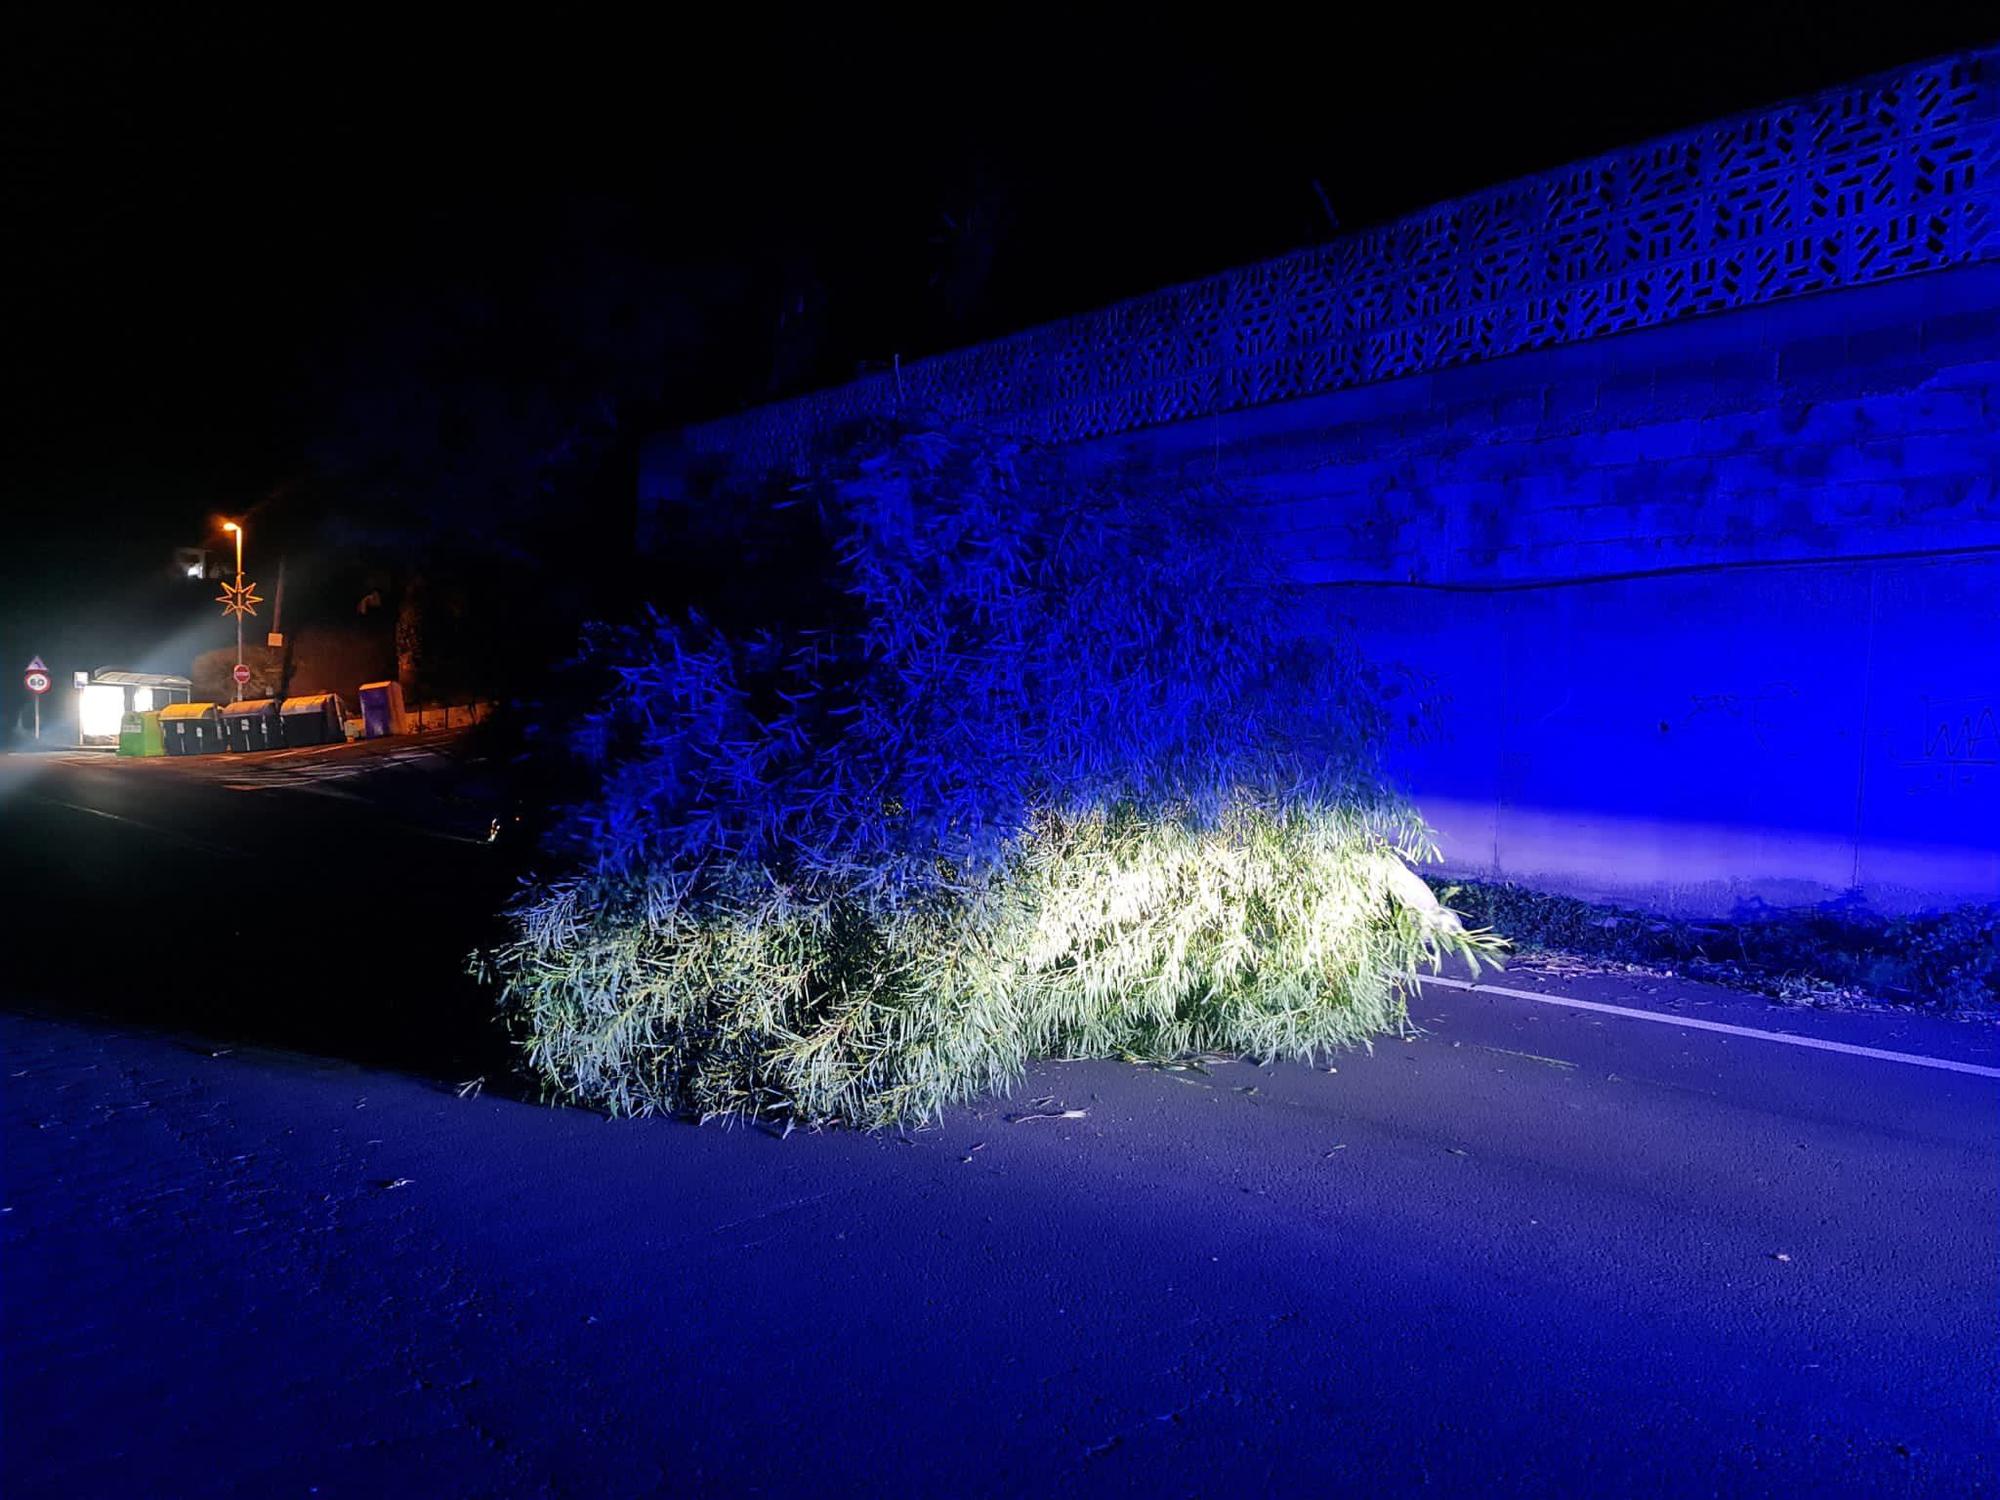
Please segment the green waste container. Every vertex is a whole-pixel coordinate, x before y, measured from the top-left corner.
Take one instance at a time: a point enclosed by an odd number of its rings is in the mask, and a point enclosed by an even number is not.
[[[165,750],[159,711],[127,712],[122,718],[117,752],[119,756],[148,757],[164,756]]]

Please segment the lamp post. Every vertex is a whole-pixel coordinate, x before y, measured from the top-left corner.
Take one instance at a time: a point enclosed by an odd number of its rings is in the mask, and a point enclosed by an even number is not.
[[[236,665],[231,677],[235,680],[235,700],[241,703],[248,670],[243,661],[243,620],[245,615],[253,615],[261,597],[254,593],[254,584],[246,583],[243,574],[243,528],[237,521],[223,523],[223,531],[234,535],[236,548],[236,567],[234,584],[226,584],[217,600],[236,621]]]
[[[243,590],[243,529],[238,522],[224,522],[223,531],[234,536],[236,557],[235,580],[237,595],[241,597]],[[236,648],[235,661],[239,666],[243,661],[243,614],[241,610],[234,610],[236,622]],[[243,684],[236,681],[234,700],[240,702],[243,694]]]

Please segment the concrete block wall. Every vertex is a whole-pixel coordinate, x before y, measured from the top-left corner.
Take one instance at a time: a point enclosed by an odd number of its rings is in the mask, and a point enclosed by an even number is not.
[[[1223,485],[1244,524],[1283,539],[1300,577],[1311,582],[1482,586],[1674,567],[1760,563],[2000,541],[2000,492],[1992,433],[2000,423],[2000,263],[1867,287],[1125,436],[1081,448],[1094,464],[1124,463],[1183,482]]]
[[[1661,575],[1548,589],[1442,595],[1402,590],[1315,591],[1322,626],[1348,632],[1374,657],[1405,662],[1428,677],[1438,699],[1432,738],[1398,747],[1396,770],[1436,829],[1451,870],[1665,911],[1709,916],[1851,898],[1890,913],[2000,899],[2000,699],[1991,632],[1974,634],[2000,601],[2000,558],[1970,557]]]
[[[1436,827],[1453,870],[1694,915],[1846,899],[1891,912],[2000,898],[2000,265],[1984,264],[1103,440],[1079,449],[1082,459],[1139,483],[1207,484],[1244,524],[1270,537],[1311,600],[1314,622],[1428,678],[1438,703],[1431,739],[1399,748],[1396,768]]]

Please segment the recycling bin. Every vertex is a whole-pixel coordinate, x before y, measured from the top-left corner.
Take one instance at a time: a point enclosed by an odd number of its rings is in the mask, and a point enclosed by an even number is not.
[[[126,712],[122,718],[117,753],[120,757],[157,757],[166,754],[160,719],[160,711]]]
[[[364,738],[372,738],[399,735],[408,732],[408,727],[401,683],[392,680],[363,684],[359,693]]]
[[[246,753],[276,749],[284,744],[278,700],[273,699],[244,700],[224,706],[220,712],[227,746],[232,752]]]
[[[344,742],[343,715],[338,697],[334,692],[285,698],[280,707],[283,745],[287,748],[340,743]]]
[[[165,753],[170,756],[187,756],[217,753],[225,749],[220,712],[214,703],[189,703],[169,704],[158,712],[160,727]]]

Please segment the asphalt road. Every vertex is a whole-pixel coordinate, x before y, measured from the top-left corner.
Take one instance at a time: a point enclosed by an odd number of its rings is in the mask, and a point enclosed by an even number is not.
[[[461,1085],[480,1059],[434,1019],[395,1069],[354,1060],[394,1054],[320,1028],[313,1053],[261,1045],[247,993],[173,1031],[104,1003],[79,1020],[57,962],[9,982],[0,1210],[1,1459],[8,1495],[1243,1494],[1987,1494],[2000,1487],[2000,1079],[1484,993],[1429,989],[1413,1010],[1422,1034],[1335,1059],[1334,1071],[1224,1063],[1200,1072],[1052,1063],[1013,1096],[904,1138],[611,1122]],[[116,767],[85,767],[0,780],[11,889],[66,946],[89,928],[118,950],[124,881],[261,859],[217,808],[264,796],[269,829],[374,840],[392,872],[335,917],[423,910],[406,881],[452,882],[467,913],[485,851],[406,821],[395,835],[335,798],[181,783],[140,800]],[[1677,1017],[1999,1067],[1991,1031],[1923,1017],[1802,1013],[1676,981],[1507,979]],[[369,952],[361,932],[315,950],[348,988]],[[408,982],[364,1012],[378,1021],[424,1004]],[[113,904],[88,918],[60,914],[88,891]],[[268,890],[257,920],[286,920]]]
[[[92,753],[0,755],[0,911],[19,940],[9,945],[1,972],[7,993],[70,1011],[170,1024],[428,1071],[445,1071],[495,1056],[489,1004],[463,970],[467,952],[493,935],[491,915],[505,903],[513,878],[503,850],[487,845],[487,828],[506,808],[495,778],[457,753],[462,743],[441,737],[435,742],[384,741],[260,755],[133,761]]]

